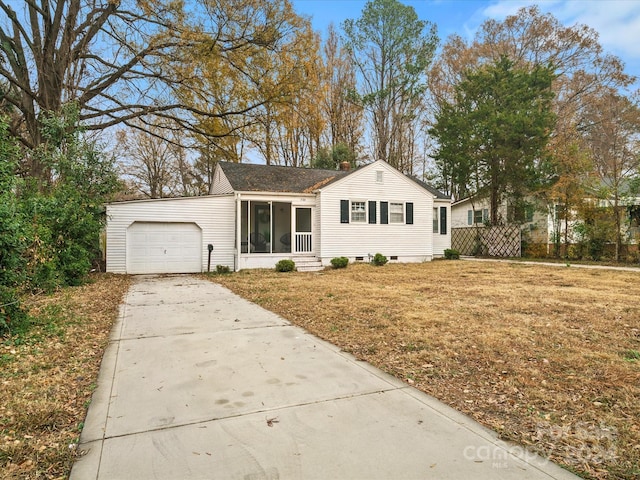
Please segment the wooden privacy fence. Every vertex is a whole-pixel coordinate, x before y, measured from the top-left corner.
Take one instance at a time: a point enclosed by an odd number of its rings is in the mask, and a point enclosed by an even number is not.
[[[517,225],[506,225],[504,226],[452,228],[451,248],[459,251],[461,255],[476,256],[505,257],[521,257],[521,228]]]

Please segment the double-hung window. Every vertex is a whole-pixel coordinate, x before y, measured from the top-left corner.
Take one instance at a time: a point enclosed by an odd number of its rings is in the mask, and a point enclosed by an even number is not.
[[[362,201],[351,201],[351,222],[356,223],[365,223],[367,219],[366,218],[366,202]]]
[[[389,202],[389,223],[404,223],[404,203],[399,203]]]
[[[468,210],[468,225],[478,224],[482,224],[487,222],[489,217],[488,213],[488,209],[481,209],[479,210]]]
[[[438,212],[439,208],[435,207],[433,209],[433,233],[439,233],[439,221]]]

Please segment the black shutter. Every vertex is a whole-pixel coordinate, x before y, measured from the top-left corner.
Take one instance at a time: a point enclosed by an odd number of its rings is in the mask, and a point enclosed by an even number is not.
[[[340,213],[341,223],[349,223],[349,200],[340,200]]]
[[[376,224],[377,217],[376,206],[376,201],[369,201],[368,204],[368,223],[371,224]]]
[[[406,224],[413,224],[413,203],[411,202],[407,202],[406,205]]]
[[[448,234],[447,233],[447,208],[445,207],[440,207],[440,233],[444,235]]]
[[[380,223],[383,224],[388,224],[388,202],[380,202]]]

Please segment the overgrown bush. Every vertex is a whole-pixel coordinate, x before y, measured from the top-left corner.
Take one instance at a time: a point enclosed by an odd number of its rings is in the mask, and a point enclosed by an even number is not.
[[[454,249],[445,249],[444,251],[444,255],[445,259],[452,260],[457,260],[460,258],[460,254],[458,250]]]
[[[294,271],[295,269],[295,265],[294,261],[288,259],[285,259],[278,261],[275,268],[277,272],[287,272]]]
[[[16,320],[20,318],[18,298],[24,292],[51,291],[61,286],[79,285],[100,257],[99,241],[104,219],[104,205],[120,186],[112,157],[105,156],[96,145],[87,141],[77,126],[77,110],[69,106],[60,117],[41,113],[43,143],[30,151],[21,151],[9,133],[6,119],[0,117],[0,284],[2,288],[0,314],[0,334],[12,330]],[[22,178],[18,173],[18,160],[21,156],[31,158],[45,169],[37,176]]]
[[[383,255],[380,253],[376,253],[372,259],[371,263],[376,266],[381,266],[385,265],[388,261],[387,257]]]
[[[18,289],[0,285],[0,337],[8,333],[14,333],[19,330],[24,326],[28,319],[27,315],[21,307],[20,302]]]
[[[574,230],[577,240],[576,256],[578,259],[587,258],[596,261],[600,260],[605,253],[606,244],[614,242],[611,222],[608,218],[591,218],[587,220],[588,221],[576,223]]]
[[[330,260],[330,262],[333,267],[334,268],[338,269],[339,268],[345,268],[348,266],[349,260],[347,257],[336,257]]]
[[[524,257],[533,258],[544,258],[548,256],[547,249],[547,243],[528,243],[527,245],[522,247]]]
[[[222,265],[216,265],[216,273],[219,274],[229,274],[231,271],[229,267],[230,266]]]
[[[0,116],[0,336],[14,330],[26,320],[26,313],[20,308],[19,293],[19,288],[25,281],[25,232],[19,209],[19,204],[16,194],[18,186],[18,178],[16,174],[18,151],[16,143],[9,137],[7,120]]]

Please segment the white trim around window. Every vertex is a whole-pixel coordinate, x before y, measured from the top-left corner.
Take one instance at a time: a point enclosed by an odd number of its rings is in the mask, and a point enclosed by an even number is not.
[[[394,224],[405,224],[405,206],[404,202],[389,202],[389,223]]]
[[[350,201],[350,219],[351,223],[367,223],[367,201]]]

